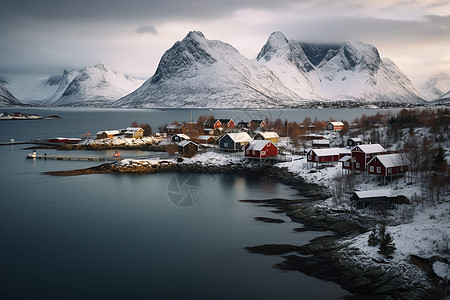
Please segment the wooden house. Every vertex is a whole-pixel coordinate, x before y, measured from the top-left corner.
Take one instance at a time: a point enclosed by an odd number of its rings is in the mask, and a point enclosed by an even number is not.
[[[390,189],[383,189],[380,190],[355,191],[353,195],[349,198],[352,202],[352,206],[358,209],[371,208],[380,208],[384,209],[391,208],[395,208],[398,203],[398,196]]]
[[[248,121],[247,128],[249,128],[253,130],[257,129],[258,128],[262,128],[266,127],[267,124],[262,120],[251,120],[249,123]]]
[[[97,135],[97,139],[113,138],[114,137],[123,134],[118,130],[108,130],[104,131],[101,131],[97,132],[96,137]]]
[[[254,137],[255,140],[268,140],[274,143],[278,142],[279,136],[276,132],[271,132],[265,131],[267,132],[261,132],[256,134]]]
[[[235,128],[235,124],[233,120],[231,119],[209,119],[204,122],[203,127],[206,128],[216,129],[219,128]]]
[[[186,127],[182,124],[172,124],[166,126],[165,131],[167,135],[168,136],[172,136],[172,135],[184,133],[185,135],[187,132]]]
[[[198,153],[199,147],[197,144],[189,140],[184,140],[179,143],[178,144],[178,152],[180,156],[189,157],[191,157]]]
[[[312,149],[308,151],[307,156],[307,161],[313,163],[322,164],[329,163],[333,163],[337,162],[343,157],[350,154],[351,152],[349,149],[345,148],[328,148],[326,149]]]
[[[330,122],[326,125],[326,129],[328,130],[337,131],[341,131],[344,127],[344,123],[342,122]]]
[[[278,148],[269,140],[254,140],[247,143],[244,147],[244,154],[246,158],[253,159],[264,159],[272,157],[277,157],[278,155]]]
[[[215,142],[215,140],[213,136],[209,135],[199,135],[195,140],[197,143],[202,144],[214,144]]]
[[[243,129],[249,128],[248,127],[248,123],[250,123],[245,121],[241,121],[236,124],[236,128]]]
[[[384,181],[388,177],[403,175],[406,171],[410,163],[406,156],[400,153],[396,153],[392,154],[385,154],[376,156],[371,159],[368,163],[368,175],[385,176]]]
[[[312,148],[317,149],[331,148],[330,147],[330,140],[326,139],[322,139],[320,140],[313,140],[312,143]]]
[[[348,166],[343,165],[343,169],[361,171],[366,171],[368,162],[375,156],[386,153],[386,150],[379,144],[365,144],[359,145],[354,147],[351,151],[351,160]]]
[[[127,127],[124,133],[124,137],[127,138],[142,138],[143,136],[144,131],[142,128],[138,127]]]
[[[352,147],[359,145],[363,144],[362,143],[362,139],[360,138],[349,138],[347,141],[347,146]]]
[[[171,138],[174,143],[178,143],[185,140],[190,140],[190,137],[185,134],[181,133],[180,134],[176,134],[171,137]]]
[[[244,132],[239,132],[241,133],[228,133],[224,135],[219,138],[219,147],[221,150],[232,151],[238,151],[242,150],[245,145],[249,142],[253,140],[252,139],[248,134]]]

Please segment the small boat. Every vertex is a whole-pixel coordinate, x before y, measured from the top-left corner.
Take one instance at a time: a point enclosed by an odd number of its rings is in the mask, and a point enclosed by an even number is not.
[[[37,158],[37,152],[36,151],[32,151],[34,152],[32,153],[27,154],[27,158]]]
[[[115,151],[113,155],[113,157],[120,157],[120,152],[116,151]]]

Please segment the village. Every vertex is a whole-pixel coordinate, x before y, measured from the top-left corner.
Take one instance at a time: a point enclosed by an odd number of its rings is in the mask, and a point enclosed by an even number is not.
[[[304,205],[297,204],[290,208],[292,217],[309,210],[309,221],[324,224],[321,220],[325,220],[329,230],[338,229],[350,220],[360,224],[364,219],[365,225],[358,225],[359,230],[340,232],[344,238],[332,247],[336,253],[345,256],[345,263],[354,264],[356,269],[374,269],[392,276],[388,271],[390,263],[399,266],[395,272],[402,269],[415,270],[398,276],[403,284],[426,268],[441,292],[449,273],[450,249],[450,171],[450,140],[449,136],[450,114],[447,108],[423,111],[404,109],[396,115],[361,116],[351,123],[330,119],[326,121],[306,119],[300,122],[261,120],[239,121],[211,116],[200,116],[197,122],[172,123],[160,127],[158,133],[153,133],[150,125],[134,122],[130,127],[123,129],[98,131],[94,137],[85,137],[76,145],[123,149],[125,145],[166,152],[168,156],[161,160],[123,159],[109,165],[111,169],[95,168],[95,173],[152,173],[164,170],[187,170],[205,172],[212,174],[229,169],[234,172],[240,169],[257,170],[254,176],[261,176],[261,169],[268,173],[288,173],[302,182],[322,188],[327,191]],[[427,266],[413,266],[412,257],[420,257]],[[424,281],[418,281],[424,291],[430,288]],[[74,174],[93,174],[88,172],[79,172]],[[156,148],[144,148],[150,144]]]

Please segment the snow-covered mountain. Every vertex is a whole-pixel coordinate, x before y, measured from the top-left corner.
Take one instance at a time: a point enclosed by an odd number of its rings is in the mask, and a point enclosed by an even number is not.
[[[0,107],[10,106],[23,105],[19,100],[15,98],[3,84],[3,83],[0,82]]]
[[[69,71],[65,70],[64,74],[58,89],[53,96],[51,96],[44,104],[56,106],[93,106],[97,107],[110,106],[113,102],[137,89],[144,81],[130,77],[126,75],[111,71],[102,64],[98,64],[94,67],[78,71],[73,70]]]
[[[71,69],[64,69],[63,71],[63,75],[61,76],[56,89],[53,93],[44,100],[42,104],[47,105],[52,105],[60,99],[68,87],[71,83],[81,72],[82,71]],[[52,76],[48,78],[52,78]]]
[[[425,79],[416,79],[416,85],[417,89],[424,99],[428,101],[432,101],[441,98],[446,92],[450,90],[450,75],[444,73],[440,73]]]
[[[227,108],[296,106],[301,99],[294,92],[290,90],[269,70],[265,67],[244,57],[232,46],[223,42],[215,40],[207,40],[201,32],[192,31],[183,40],[175,43],[162,57],[155,74],[133,93],[119,100],[115,105],[121,107],[218,107]]]
[[[439,101],[450,101],[450,89],[448,92],[443,95],[439,98]]]
[[[339,101],[354,100],[368,102],[377,102],[416,103],[423,101],[409,80],[390,59],[381,59],[377,49],[373,46],[358,42],[348,42],[337,44],[312,44],[289,40],[280,32],[273,32],[256,58],[259,63],[266,66],[278,76],[285,85],[294,91],[302,98],[313,99],[322,98],[328,101]]]
[[[28,76],[21,77],[15,76],[11,76],[5,79],[5,85],[12,94],[23,103],[34,104],[42,104],[46,99],[50,97],[55,93],[58,88],[61,79],[61,75],[52,75],[47,78],[43,78]]]

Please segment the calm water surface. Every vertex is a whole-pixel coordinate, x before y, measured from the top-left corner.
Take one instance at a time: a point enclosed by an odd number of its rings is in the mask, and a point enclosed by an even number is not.
[[[83,168],[98,164],[90,162],[26,160],[24,145],[0,146],[1,167],[0,172],[0,299],[79,299],[83,298],[106,299],[162,299],[166,298],[201,299],[334,299],[349,294],[337,285],[316,279],[297,272],[284,272],[271,267],[281,261],[282,257],[250,254],[243,247],[271,243],[286,243],[301,245],[324,233],[292,231],[301,224],[291,222],[288,218],[252,204],[239,202],[240,199],[299,198],[290,187],[267,179],[225,175],[197,174],[200,196],[196,204],[188,208],[178,208],[168,198],[168,183],[176,175],[181,183],[188,174],[123,175],[104,174],[69,177],[53,177],[42,174],[47,171]],[[63,120],[11,121],[0,122],[0,142],[13,137],[17,140],[58,136],[76,136],[80,131],[122,127],[148,113],[150,119],[159,115],[151,112],[97,110],[93,112],[65,109],[60,110],[42,109],[41,114],[62,114]],[[270,224],[254,221],[257,216],[281,218],[288,222],[281,224]],[[128,156],[156,155],[148,152],[129,151]],[[98,156],[107,152],[92,152]],[[178,110],[172,117],[178,119]],[[64,152],[73,156],[77,152]],[[128,116],[119,119],[120,113]]]

